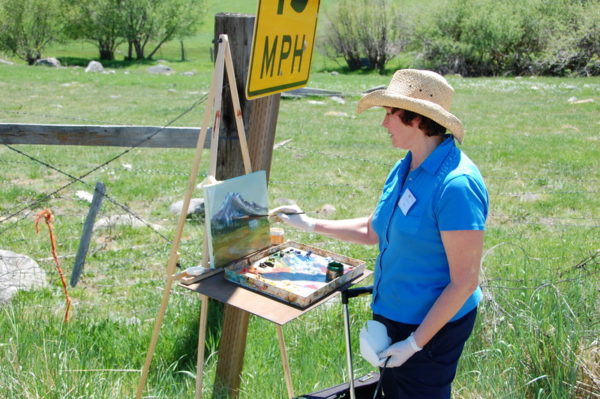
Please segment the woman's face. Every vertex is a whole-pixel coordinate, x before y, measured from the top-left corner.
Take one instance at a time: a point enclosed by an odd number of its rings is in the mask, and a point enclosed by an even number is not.
[[[394,147],[402,149],[411,149],[411,143],[417,136],[415,129],[415,119],[409,125],[405,125],[402,121],[400,117],[402,110],[395,109],[388,107],[384,107],[386,114],[382,124],[383,127],[387,129]]]

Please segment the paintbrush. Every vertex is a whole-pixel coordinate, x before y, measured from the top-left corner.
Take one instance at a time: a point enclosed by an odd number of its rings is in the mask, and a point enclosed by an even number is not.
[[[234,218],[237,220],[255,219],[257,218],[274,216],[277,214],[261,214],[257,215],[246,215]],[[288,215],[296,215],[305,214],[304,210],[301,212],[279,212],[277,213],[282,213]]]

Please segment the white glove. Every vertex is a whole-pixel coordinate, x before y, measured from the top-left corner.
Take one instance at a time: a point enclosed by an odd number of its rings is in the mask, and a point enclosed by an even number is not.
[[[391,344],[391,338],[388,337],[386,326],[376,320],[369,320],[363,328],[361,329],[359,337],[360,347],[360,352],[363,358],[369,362],[372,366],[377,367],[382,363],[382,359],[377,355]]]
[[[379,358],[383,359],[380,365],[382,368],[387,357],[391,357],[390,358],[385,367],[389,368],[398,367],[405,363],[409,358],[422,349],[422,348],[417,345],[414,337],[414,333],[410,333],[412,334],[405,340],[397,342],[378,354]]]
[[[273,215],[283,222],[291,226],[304,231],[309,232],[314,232],[316,220],[304,214],[302,210],[299,206],[295,205],[286,205],[275,208],[269,211],[269,215]]]

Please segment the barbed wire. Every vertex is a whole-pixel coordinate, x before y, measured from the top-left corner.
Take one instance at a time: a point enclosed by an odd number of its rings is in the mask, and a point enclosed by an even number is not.
[[[365,158],[357,158],[336,154],[302,148],[297,151],[302,152],[311,152],[331,158],[343,159],[355,162],[364,162],[384,165],[391,168],[395,163],[378,161]],[[538,181],[541,179],[548,179],[551,175],[547,174],[541,177],[539,176],[518,175],[510,176],[484,175],[485,180],[508,180],[531,181]],[[141,168],[126,169],[130,173],[136,173],[140,174],[144,173],[165,175],[182,176],[187,176],[190,174],[185,172],[160,169]],[[600,179],[560,173],[554,174],[560,178],[568,177],[573,178],[578,182],[583,183],[592,183],[599,182]],[[572,191],[559,191],[554,193],[569,194],[596,193],[600,192],[595,190],[591,191]],[[30,164],[27,162],[18,160],[4,159],[0,159],[0,163],[13,164]],[[496,195],[504,195],[517,196],[521,193],[496,193]],[[61,166],[65,167],[72,166],[69,164],[53,163],[57,167]],[[278,148],[289,149],[289,144]],[[86,168],[93,167],[92,165],[79,165]],[[374,185],[373,188],[382,188]],[[121,170],[122,168],[113,168]]]
[[[171,125],[193,110],[207,99],[208,95],[206,94],[162,127],[158,128],[147,137],[139,141],[139,142],[114,156],[106,161],[96,166],[80,176],[76,177],[54,166],[20,150],[8,144],[3,145],[13,151],[68,177],[72,180],[71,181],[48,194],[46,194],[21,208],[17,212],[9,211],[8,216],[0,217],[0,224],[23,213],[26,214],[14,222],[13,226],[17,224],[28,215],[25,211],[35,208],[37,205],[62,191],[76,182],[80,182],[87,186],[92,186],[83,180],[86,177],[127,154],[144,143],[150,140],[167,127]],[[114,204],[120,207],[140,221],[169,243],[170,239],[155,229],[148,223],[136,214],[128,207],[120,203],[110,196],[103,192],[104,197]],[[0,231],[1,235],[11,228],[10,226]]]
[[[90,184],[81,179],[87,176],[95,171],[92,170],[79,177],[76,177],[53,166],[9,145],[5,144],[6,147],[20,154],[29,158],[33,161],[37,162],[72,179],[71,181],[53,192],[51,196],[53,196],[60,192],[74,183],[79,182],[89,187],[94,187]],[[166,241],[170,242],[170,239],[162,234],[127,206],[119,202],[105,192],[100,194],[115,205],[121,208],[129,214],[144,224]],[[41,199],[38,199],[22,208],[18,211],[8,215],[7,217],[0,219],[0,224],[7,220],[12,219],[22,213],[25,215],[14,223],[18,224],[20,220],[26,218],[29,214],[24,212],[34,208],[50,196],[45,196]],[[6,232],[8,228],[7,228],[0,231],[0,235]]]

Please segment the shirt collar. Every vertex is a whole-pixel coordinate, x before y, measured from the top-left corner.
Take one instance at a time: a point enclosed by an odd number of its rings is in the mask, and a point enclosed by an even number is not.
[[[456,147],[453,135],[446,135],[444,140],[423,162],[420,166],[422,168],[426,171],[431,174],[435,174],[441,165],[448,155]]]

